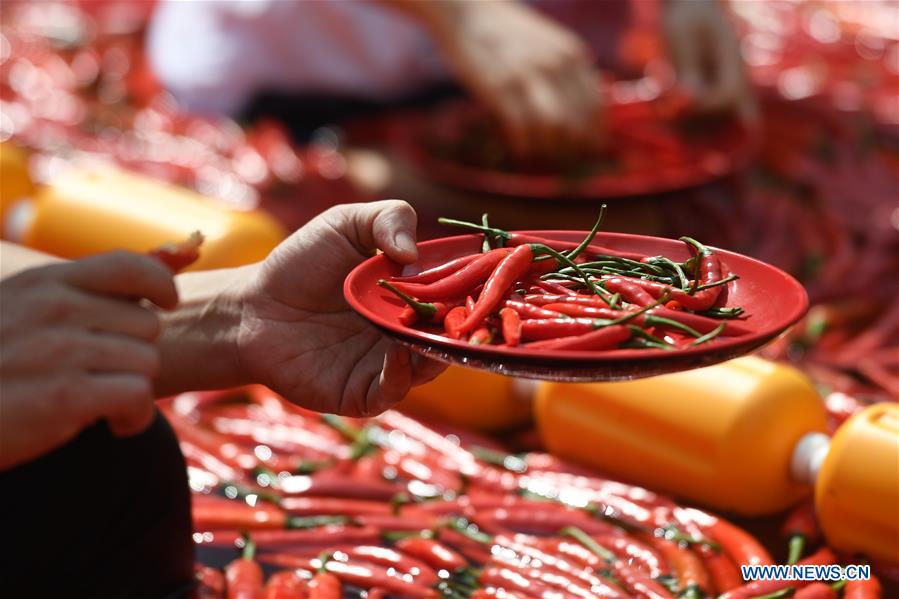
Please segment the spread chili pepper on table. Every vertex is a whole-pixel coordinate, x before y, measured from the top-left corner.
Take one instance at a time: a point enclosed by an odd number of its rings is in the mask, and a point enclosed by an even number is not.
[[[673,500],[641,488],[609,480],[545,454],[506,454],[496,444],[471,433],[438,432],[395,411],[370,420],[352,420],[311,412],[284,402],[261,387],[212,394],[198,403],[191,394],[162,402],[162,410],[180,433],[192,427],[190,438],[230,438],[230,443],[211,448],[211,454],[280,453],[283,464],[297,463],[286,452],[246,437],[230,435],[228,415],[242,414],[261,429],[277,428],[287,436],[313,433],[330,439],[335,457],[305,469],[308,474],[262,469],[249,463],[235,467],[243,483],[207,482],[216,476],[205,469],[206,460],[198,454],[186,455],[194,496],[194,536],[201,559],[205,551],[233,552],[224,577],[208,566],[197,570],[203,597],[333,598],[374,596],[460,599],[471,597],[567,598],[622,597],[673,598],[784,596],[879,598],[879,583],[820,585],[790,581],[743,581],[738,565],[774,563],[767,551],[745,531],[727,521],[693,509],[684,511]],[[798,514],[783,531],[788,535],[803,531],[811,552],[799,564],[836,564],[837,556],[820,544],[817,535]],[[393,493],[359,499],[355,488],[389,488]],[[342,487],[315,483],[336,477],[346,482]]]
[[[606,211],[604,205],[595,225],[580,243],[560,242],[532,235],[505,231],[492,226],[449,219],[439,219],[444,224],[483,232],[482,252],[462,256],[417,274],[378,280],[379,284],[405,304],[398,321],[405,326],[437,327],[444,336],[476,345],[492,344],[533,349],[597,351],[621,348],[676,349],[712,342],[718,336],[740,336],[750,331],[734,319],[743,315],[742,308],[715,306],[723,290],[739,275],[726,273],[717,253],[691,238],[681,237],[692,256],[681,263],[662,256],[644,256],[618,251],[592,244]]]

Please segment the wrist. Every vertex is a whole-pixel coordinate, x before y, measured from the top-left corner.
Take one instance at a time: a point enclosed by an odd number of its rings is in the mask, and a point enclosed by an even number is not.
[[[243,267],[179,275],[176,279],[179,292],[179,305],[174,311],[161,314],[162,332],[158,342],[161,355],[161,369],[156,381],[156,393],[161,396],[192,390],[223,388],[248,384],[251,378],[242,365],[238,344],[242,317],[250,283],[254,280],[258,264]]]

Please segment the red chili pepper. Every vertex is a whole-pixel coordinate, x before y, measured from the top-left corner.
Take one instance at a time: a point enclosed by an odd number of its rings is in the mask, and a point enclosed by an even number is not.
[[[319,547],[323,548],[343,543],[377,543],[380,538],[380,531],[374,527],[366,526],[327,525],[311,529],[283,530],[268,529],[252,531],[252,538],[259,545],[267,548],[280,547]],[[214,546],[232,546],[242,535],[236,530],[220,530],[210,533],[213,539],[208,544]],[[202,538],[206,533],[197,533]],[[294,567],[289,564],[283,564],[287,567]]]
[[[479,284],[485,281],[501,261],[513,251],[507,248],[498,248],[480,255],[474,260],[459,270],[442,279],[426,284],[396,282],[394,286],[409,295],[423,301],[443,300],[462,297],[468,294]]]
[[[388,547],[376,545],[343,545],[329,548],[332,560],[353,564],[358,563],[369,563],[395,570],[404,578],[408,575],[419,585],[430,586],[437,583],[439,579],[437,574],[433,568],[424,562]]]
[[[682,311],[683,307],[681,303],[675,300],[671,300],[665,303],[665,307],[671,310],[678,311]]]
[[[469,343],[473,345],[487,345],[491,343],[493,339],[493,334],[490,328],[484,327],[480,327],[472,333],[469,339]]]
[[[650,537],[650,541],[665,557],[677,575],[680,592],[690,592],[694,595],[707,596],[711,589],[709,577],[699,557],[688,548],[677,543],[656,537]]]
[[[508,308],[516,310],[521,317],[530,319],[551,318],[561,318],[563,314],[538,306],[515,300],[507,300],[504,305]]]
[[[339,578],[333,574],[328,572],[318,572],[311,580],[308,585],[308,599],[342,599],[343,595],[341,582]]]
[[[537,285],[549,293],[553,294],[572,295],[576,295],[575,291],[558,283],[538,279],[536,282]]]
[[[336,561],[329,561],[324,566],[327,571],[348,583],[366,589],[375,586],[380,587],[400,596],[427,599],[436,599],[439,595],[436,591],[418,583],[410,582],[399,576],[391,574],[385,569],[374,564],[362,562],[354,563],[347,563]]]
[[[273,574],[268,580],[265,587],[263,599],[306,599],[307,583],[297,575],[296,571],[284,570]]]
[[[367,595],[367,599],[386,599],[390,593],[387,590],[379,587],[375,587],[368,590]]]
[[[195,589],[196,599],[223,599],[225,591],[225,582],[224,575],[219,569],[205,566],[197,566],[194,575],[197,585]]]
[[[479,510],[474,519],[480,528],[488,533],[505,533],[510,531],[541,535],[554,534],[567,527],[575,526],[589,534],[600,535],[614,533],[615,529],[610,524],[592,518],[583,511],[560,506],[541,506],[539,502],[531,502],[531,505],[520,507],[499,508],[488,510]]]
[[[405,553],[420,559],[437,569],[444,569],[451,573],[456,571],[468,565],[467,561],[459,554],[437,540],[418,536],[412,536],[401,539],[394,543],[397,548]]]
[[[470,295],[469,294],[466,298],[465,303],[465,307],[467,311],[467,313],[465,314],[471,313],[475,306],[475,302],[474,298]]]
[[[714,523],[706,529],[706,533],[719,544],[737,566],[746,565],[769,565],[774,563],[772,558],[766,549],[762,546],[750,535],[743,530],[722,519],[716,519]]]
[[[727,555],[722,552],[718,552],[708,548],[701,551],[704,563],[714,585],[714,589],[717,594],[722,594],[739,587],[743,584],[743,580],[740,571]]]
[[[559,590],[539,581],[528,578],[513,568],[502,566],[486,566],[477,580],[483,585],[521,592],[531,597],[549,597],[562,595],[567,598],[574,595],[560,593]]]
[[[235,529],[254,529],[267,528],[274,529],[285,528],[287,521],[287,517],[284,511],[273,505],[263,502],[259,502],[256,507],[252,507],[241,501],[214,497],[203,498],[203,496],[193,495],[192,515],[194,530]]]
[[[650,305],[655,302],[655,298],[647,292],[631,282],[631,281],[622,277],[603,278],[603,286],[610,291],[619,293],[624,300],[642,307]]]
[[[174,272],[178,272],[195,262],[199,257],[199,249],[205,239],[199,231],[194,231],[187,239],[177,243],[167,243],[148,252],[149,256],[155,258],[164,264]]]
[[[587,591],[594,592],[598,589],[602,589],[601,596],[613,598],[622,594],[605,580],[594,574],[591,570],[569,562],[550,551],[546,551],[541,548],[543,539],[526,535],[516,535],[512,537],[498,536],[495,541],[497,546],[513,550],[518,556],[503,559],[504,551],[495,552],[494,560],[503,562],[507,564],[521,564],[525,561],[532,563],[540,563],[537,567],[555,572],[573,581],[567,583],[579,586],[586,585]],[[555,585],[557,581],[544,580],[548,583]]]
[[[867,580],[852,580],[847,582],[844,588],[843,595],[843,599],[880,599],[882,595],[882,587],[879,581],[876,577],[872,576]]]
[[[663,587],[652,579],[648,574],[641,571],[624,562],[619,560],[612,565],[613,571],[617,579],[628,589],[633,593],[639,596],[648,599],[672,599],[673,595]]]
[[[225,577],[227,585],[227,599],[261,599],[263,590],[263,575],[261,567],[255,560],[256,545],[253,541],[245,537],[245,545],[242,556],[228,564],[225,569]]]
[[[506,245],[511,247],[518,246],[525,244],[542,244],[558,251],[571,251],[579,246],[579,242],[572,242],[548,239],[543,237],[528,234],[512,232],[506,241]],[[639,260],[645,257],[641,254],[617,250],[598,245],[592,244],[584,248],[584,253],[592,257],[601,256],[610,256],[635,260]]]
[[[595,296],[581,295],[539,294],[527,294],[524,299],[526,303],[538,306],[544,306],[548,304],[561,303],[574,303],[603,308],[608,308],[608,304],[600,298]]]
[[[522,331],[521,318],[518,312],[512,308],[506,307],[499,312],[502,319],[502,328],[504,340],[506,345],[514,347],[520,344]]]
[[[400,320],[402,324],[409,326],[418,320],[437,324],[442,323],[452,306],[444,302],[435,302],[431,303],[418,301],[397,288],[386,280],[382,279],[378,281],[378,285],[387,289],[396,295],[407,304],[400,316]],[[411,320],[409,314],[406,308],[412,309],[412,313]]]
[[[534,253],[530,245],[523,245],[518,247],[499,262],[488,278],[483,289],[474,306],[460,327],[463,333],[472,331],[480,325],[488,315],[494,312],[496,308],[500,306],[509,287],[522,275],[526,272],[534,258]]]
[[[800,589],[793,595],[794,599],[836,599],[837,594],[831,587],[831,586],[822,582],[814,582]]]
[[[392,277],[392,281],[423,284],[433,282],[443,278],[459,270],[471,262],[477,259],[482,254],[470,254],[447,262],[441,265],[423,271],[415,275]]]
[[[452,548],[457,551],[470,561],[474,563],[484,564],[490,561],[491,555],[489,550],[490,544],[483,543],[472,538],[456,530],[448,528],[441,528],[439,531],[439,540],[447,544]]]
[[[448,312],[444,320],[444,326],[447,336],[453,339],[460,339],[463,334],[460,328],[461,325],[465,320],[468,314],[468,311],[465,306],[457,306]]]
[[[367,514],[391,514],[392,508],[388,503],[383,502],[358,499],[347,499],[327,497],[286,497],[281,500],[280,505],[283,510],[290,515],[299,516],[335,515],[352,516]]]
[[[671,569],[663,557],[656,549],[629,536],[613,535],[592,536],[599,544],[608,549],[620,559],[629,562],[642,566],[653,578],[670,573]]]
[[[789,549],[787,564],[793,564],[799,561],[807,544],[818,540],[819,534],[818,527],[815,515],[813,501],[809,500],[803,502],[790,513],[783,525],[781,531],[782,535],[788,539]]]
[[[696,312],[707,310],[715,303],[723,285],[707,288],[699,291],[692,295],[685,291],[663,283],[636,278],[628,278],[628,282],[644,290],[651,296],[656,299],[666,294],[673,300],[678,302],[685,308]]]
[[[556,350],[567,350],[572,351],[576,350],[591,351],[602,350],[615,348],[621,343],[631,338],[631,330],[625,325],[611,325],[583,334],[567,337],[537,341],[527,344],[528,348],[533,349]]]
[[[776,592],[789,587],[801,588],[809,583],[807,581],[785,580],[756,580],[720,595],[719,599],[747,599]],[[798,562],[801,565],[830,565],[836,563],[836,557],[829,548],[824,547],[814,554]]]
[[[402,515],[384,514],[365,514],[354,517],[354,521],[360,524],[371,526],[383,531],[419,531],[431,528],[437,524],[436,518],[431,515],[418,512],[410,512],[410,510],[403,510]]]

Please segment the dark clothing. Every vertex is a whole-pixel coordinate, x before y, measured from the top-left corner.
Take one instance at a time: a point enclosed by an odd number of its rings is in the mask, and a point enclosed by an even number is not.
[[[185,597],[192,584],[193,550],[191,535],[190,502],[185,463],[168,422],[158,412],[152,426],[138,436],[120,439],[111,435],[104,421],[88,428],[71,442],[31,462],[0,473],[0,510],[5,558],[0,563],[0,573],[5,597],[22,598],[48,597],[122,599]]]

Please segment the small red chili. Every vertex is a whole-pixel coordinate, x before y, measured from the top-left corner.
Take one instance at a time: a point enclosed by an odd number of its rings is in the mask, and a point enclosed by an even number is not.
[[[521,319],[517,311],[512,308],[506,307],[499,312],[502,319],[502,325],[503,337],[506,345],[513,347],[519,345],[521,338]]]
[[[392,281],[410,283],[419,283],[423,284],[433,282],[443,278],[459,270],[463,267],[477,259],[482,254],[471,254],[450,261],[443,264],[421,272],[415,275],[392,277]]]
[[[615,348],[621,343],[631,338],[631,330],[625,325],[612,325],[583,334],[555,339],[551,339],[530,343],[525,346],[532,349],[559,350],[601,350]]]
[[[525,273],[533,260],[534,254],[531,245],[523,245],[518,247],[500,261],[485,283],[484,288],[461,327],[462,332],[465,333],[473,330],[481,324],[487,316],[493,312],[501,304],[508,289],[519,277]]]
[[[441,279],[427,284],[396,282],[394,286],[409,295],[423,301],[442,300],[463,297],[471,292],[479,284],[485,281],[495,268],[512,250],[508,248],[499,248],[483,254],[479,254],[477,258],[458,270]]]

